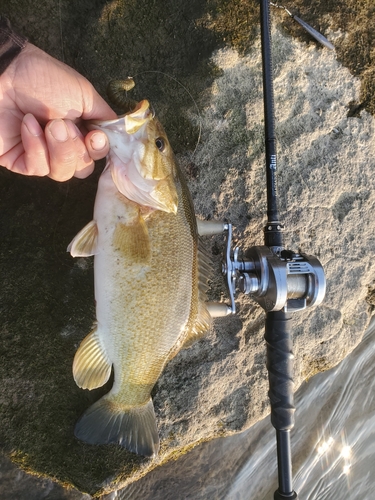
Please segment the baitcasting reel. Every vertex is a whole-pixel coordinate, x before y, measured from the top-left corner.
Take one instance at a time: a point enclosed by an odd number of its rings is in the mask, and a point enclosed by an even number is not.
[[[231,303],[230,306],[224,303],[209,303],[209,312],[214,317],[224,316],[236,313],[235,297],[237,288],[243,293],[250,295],[266,312],[276,311],[295,312],[303,310],[308,307],[317,306],[322,302],[325,294],[326,282],[323,268],[318,259],[311,255],[295,253],[282,247],[254,246],[245,252],[244,258],[240,258],[240,250],[237,246],[232,253],[232,224],[217,223],[217,228],[227,232],[226,250],[222,270],[225,276]],[[267,225],[265,230],[272,230],[272,226]]]
[[[303,310],[308,307],[317,306],[323,301],[326,285],[324,270],[318,259],[313,256],[284,249],[281,243],[281,224],[276,222],[268,222],[265,228],[265,240],[269,245],[251,247],[245,253],[243,258],[239,258],[239,247],[231,251],[232,241],[232,225],[218,222],[198,222],[198,231],[201,235],[227,232],[227,242],[223,265],[223,273],[225,274],[231,302],[230,306],[224,303],[207,303],[208,309],[213,318],[236,313],[235,298],[236,288],[253,297],[266,312],[265,329],[265,338],[267,349],[267,367],[269,375],[269,396],[271,407],[271,421],[276,430],[279,486],[274,495],[274,500],[298,500],[298,496],[292,485],[292,467],[290,437],[290,432],[294,425],[293,370],[292,333],[292,313]]]

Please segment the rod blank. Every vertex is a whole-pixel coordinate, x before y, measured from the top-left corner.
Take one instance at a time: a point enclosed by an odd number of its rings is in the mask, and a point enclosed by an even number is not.
[[[325,37],[319,32],[312,27],[307,23],[297,16],[293,14],[285,7],[274,2],[270,2],[270,5],[285,10],[285,12],[310,34],[316,40],[324,46],[330,50],[335,50],[334,45]]]
[[[319,32],[313,28],[308,24],[297,16],[290,14],[293,19],[299,24],[314,38],[320,43],[327,48],[331,50],[335,50],[335,48],[333,44],[325,37]]]

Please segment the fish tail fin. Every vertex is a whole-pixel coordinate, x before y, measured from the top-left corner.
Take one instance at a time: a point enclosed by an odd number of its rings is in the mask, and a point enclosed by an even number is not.
[[[78,421],[75,427],[75,436],[80,440],[90,444],[105,444],[114,443],[118,444],[132,452],[145,456],[156,456],[159,450],[159,438],[156,423],[156,419],[152,399],[142,406],[131,407],[127,406],[124,408],[110,400],[110,395],[106,395],[88,408]]]

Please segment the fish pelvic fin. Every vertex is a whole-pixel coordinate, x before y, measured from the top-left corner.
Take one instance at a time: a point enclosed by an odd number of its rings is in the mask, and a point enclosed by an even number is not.
[[[80,388],[91,390],[100,387],[106,383],[110,377],[112,364],[109,359],[104,347],[102,346],[96,327],[92,332],[83,339],[75,355],[73,363],[73,376],[76,383]]]
[[[111,399],[111,392],[87,409],[78,421],[75,427],[75,437],[82,441],[94,445],[115,443],[137,454],[150,457],[156,456],[159,450],[159,440],[153,404],[151,398],[145,405],[132,407],[126,406],[123,407]]]
[[[72,257],[88,257],[94,255],[96,252],[98,230],[96,222],[94,220],[89,223],[76,235],[68,246],[67,251],[71,253]]]

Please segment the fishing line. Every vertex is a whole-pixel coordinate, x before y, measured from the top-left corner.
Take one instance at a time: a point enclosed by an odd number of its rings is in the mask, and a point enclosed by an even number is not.
[[[301,26],[316,40],[320,43],[327,48],[331,50],[335,50],[334,45],[325,37],[319,32],[313,28],[307,23],[297,16],[293,14],[284,6],[280,5],[276,3],[270,2],[270,5],[277,8],[282,9],[295,21]]]
[[[62,62],[66,62],[64,60],[64,56],[63,37],[62,21],[61,4],[61,0],[59,0],[58,6],[59,12],[59,20],[60,34],[61,48],[62,58]]]
[[[197,137],[196,145],[192,154],[192,156],[194,156],[198,147],[201,138],[202,124],[202,119],[200,111],[198,106],[194,98],[191,93],[188,89],[184,84],[174,77],[164,72],[157,70],[146,70],[136,74],[132,77],[130,78],[135,78],[138,76],[148,73],[160,74],[167,77],[172,80],[183,88],[183,89],[189,96],[193,102],[199,118],[198,129],[199,127],[198,139]]]

